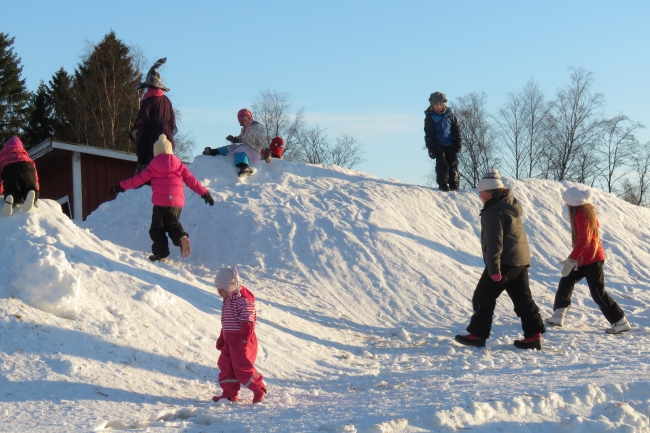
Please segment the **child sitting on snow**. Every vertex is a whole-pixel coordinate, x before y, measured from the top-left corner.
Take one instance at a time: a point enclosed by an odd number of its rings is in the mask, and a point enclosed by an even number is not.
[[[23,147],[21,140],[16,135],[7,141],[0,152],[0,171],[2,180],[0,183],[0,193],[4,192],[4,203],[2,211],[4,217],[12,216],[14,206],[23,202],[22,210],[26,212],[30,211],[39,194],[39,184],[38,175],[35,164]]]
[[[211,399],[216,402],[222,399],[237,401],[241,383],[253,392],[253,403],[261,402],[266,397],[266,385],[261,374],[253,367],[257,354],[257,340],[255,332],[256,317],[255,296],[242,285],[236,268],[221,268],[215,278],[215,285],[223,300],[221,319],[222,329],[215,347],[222,352],[218,361],[219,373],[218,382],[222,389],[222,394]]]
[[[173,154],[171,142],[166,138],[165,134],[161,134],[153,147],[154,158],[146,168],[131,178],[121,181],[119,185],[112,187],[109,192],[111,196],[129,189],[136,188],[151,180],[153,210],[151,227],[149,233],[152,240],[152,255],[148,258],[152,261],[165,259],[170,254],[167,235],[171,238],[173,245],[181,247],[181,257],[187,257],[190,253],[190,246],[189,235],[184,230],[179,220],[184,202],[184,189],[183,182],[191,189],[202,197],[208,205],[214,206],[214,201],[207,189],[201,185],[184,164]]]
[[[230,156],[234,157],[235,166],[240,169],[238,175],[240,177],[246,177],[254,173],[249,165],[258,163],[262,157],[269,163],[272,157],[270,149],[266,146],[266,131],[264,125],[258,122],[253,120],[253,114],[247,109],[242,109],[237,114],[238,120],[242,128],[240,135],[236,137],[229,135],[225,138],[233,144],[213,149],[209,147],[205,148],[203,154],[215,156],[217,155]]]

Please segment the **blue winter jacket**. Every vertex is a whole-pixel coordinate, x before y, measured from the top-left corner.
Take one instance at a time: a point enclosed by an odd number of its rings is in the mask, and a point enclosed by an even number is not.
[[[448,106],[444,113],[437,113],[429,109],[425,110],[425,123],[424,127],[426,147],[431,151],[434,151],[436,145],[445,146],[455,145],[456,149],[456,153],[460,151],[462,141],[456,117]]]

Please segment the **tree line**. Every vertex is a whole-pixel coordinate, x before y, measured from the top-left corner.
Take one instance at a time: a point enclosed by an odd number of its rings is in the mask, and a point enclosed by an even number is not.
[[[531,79],[518,91],[509,93],[504,104],[491,113],[486,109],[487,97],[485,93],[472,92],[457,98],[451,105],[458,119],[463,139],[463,149],[459,156],[459,169],[463,187],[476,187],[484,172],[498,166],[504,174],[517,178],[536,178],[560,181],[566,180],[599,187],[633,204],[646,206],[650,204],[648,193],[650,186],[650,142],[641,144],[635,135],[645,126],[623,114],[608,117],[604,115],[604,95],[593,91],[593,73],[581,68],[570,68],[570,83],[558,89],[553,99],[547,99],[536,83]]]

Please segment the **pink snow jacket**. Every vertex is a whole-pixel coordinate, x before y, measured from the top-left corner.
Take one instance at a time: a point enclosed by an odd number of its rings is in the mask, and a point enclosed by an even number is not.
[[[201,196],[205,195],[209,191],[203,187],[184,164],[175,155],[169,154],[160,154],[151,161],[147,168],[142,171],[131,178],[120,182],[120,186],[126,190],[138,187],[151,180],[152,196],[152,203],[155,205],[169,207],[184,207],[184,183],[192,190]]]
[[[34,166],[36,185],[38,191],[40,191],[40,187],[38,175],[34,161],[30,158],[21,141],[17,136],[14,136],[8,140],[0,152],[0,174],[6,165],[18,162],[29,162]],[[0,193],[3,193],[3,185],[0,179]]]

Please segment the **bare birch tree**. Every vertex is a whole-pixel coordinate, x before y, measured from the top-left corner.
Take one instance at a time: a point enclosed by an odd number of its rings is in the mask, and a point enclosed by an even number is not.
[[[485,108],[487,97],[485,93],[472,93],[459,97],[454,107],[463,140],[463,149],[459,156],[459,171],[461,179],[465,185],[476,188],[484,173],[496,167],[500,161],[496,154],[496,134]]]
[[[523,98],[521,93],[512,93],[507,94],[507,100],[505,104],[498,109],[498,114],[492,117],[499,128],[498,136],[503,145],[503,148],[506,150],[504,160],[506,171],[517,179],[520,179],[527,165],[527,141],[525,135],[526,130],[525,107]]]
[[[532,178],[544,172],[544,164],[546,152],[546,137],[548,133],[548,116],[550,107],[536,82],[531,79],[526,84],[520,93],[523,106],[526,154],[525,159],[527,163],[523,177]]]
[[[602,142],[598,149],[604,165],[601,178],[603,179],[603,189],[611,193],[614,191],[616,183],[632,171],[631,165],[635,150],[638,148],[638,143],[634,132],[644,127],[639,123],[633,122],[626,116],[621,114],[610,119],[603,121],[602,125],[603,131],[602,138]]]
[[[551,169],[554,180],[569,180],[578,181],[585,178],[586,172],[585,162],[593,163],[594,159],[588,155],[593,153],[602,130],[600,119],[603,102],[603,95],[598,93],[592,94],[590,90],[593,80],[592,73],[581,68],[570,68],[571,74],[571,84],[558,90],[556,97],[549,113],[549,156],[552,163]]]
[[[347,134],[341,133],[341,135],[335,138],[335,143],[330,146],[328,162],[335,165],[345,168],[353,168],[366,160],[362,158],[365,152],[363,149],[363,144],[359,142],[357,138]]]
[[[254,115],[257,120],[265,125],[267,134],[267,144],[275,137],[281,137],[285,140],[283,158],[290,161],[295,161],[298,156],[299,152],[296,146],[296,141],[304,125],[304,107],[299,109],[293,114],[291,114],[291,108],[290,95],[287,93],[281,93],[265,89],[259,93],[252,105],[252,110]]]
[[[638,147],[632,159],[632,167],[634,171],[634,176],[623,179],[623,187],[620,197],[625,200],[636,205],[645,206],[649,206],[648,193],[650,190],[650,142]]]

